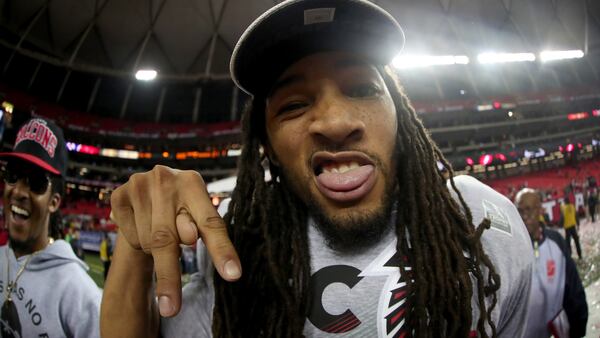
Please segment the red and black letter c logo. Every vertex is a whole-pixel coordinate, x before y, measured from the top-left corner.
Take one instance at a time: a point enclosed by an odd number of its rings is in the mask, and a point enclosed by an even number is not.
[[[327,312],[323,306],[322,301],[322,296],[324,291],[327,286],[333,283],[343,283],[351,289],[363,278],[358,276],[362,272],[355,267],[344,265],[335,265],[323,268],[316,272],[311,277],[309,294],[310,300],[309,310],[310,309],[308,318],[314,326],[323,331],[330,333],[339,333],[348,332],[360,325],[361,321],[348,309],[340,315],[333,315]]]

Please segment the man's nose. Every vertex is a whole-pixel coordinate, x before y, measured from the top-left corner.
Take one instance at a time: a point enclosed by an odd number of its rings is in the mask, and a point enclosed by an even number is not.
[[[22,197],[27,196],[28,193],[30,188],[28,183],[25,179],[21,178],[19,178],[16,183],[12,185],[11,189],[11,193],[16,197]],[[7,186],[5,186],[6,190]]]
[[[538,216],[538,214],[532,211],[526,211],[528,212],[524,212],[521,214],[522,218],[527,219],[535,220]]]
[[[365,131],[365,123],[361,117],[360,110],[346,97],[336,89],[327,89],[319,98],[316,103],[315,112],[312,123],[309,127],[309,133],[320,142],[336,145],[342,145],[360,140],[363,136]]]

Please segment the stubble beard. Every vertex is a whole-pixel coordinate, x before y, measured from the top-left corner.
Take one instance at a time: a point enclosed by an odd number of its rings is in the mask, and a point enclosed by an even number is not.
[[[25,241],[17,240],[13,238],[9,235],[9,240],[10,246],[14,252],[21,253],[25,253],[32,252],[33,250],[33,245],[32,241],[28,240]]]
[[[377,244],[392,227],[391,216],[394,203],[393,198],[394,185],[386,181],[386,189],[385,193],[382,197],[379,208],[370,211],[354,210],[350,210],[342,216],[328,216],[322,207],[311,199],[307,204],[309,213],[313,218],[317,229],[322,234],[325,239],[327,246],[336,251],[342,253],[359,253]]]
[[[44,232],[43,229],[38,229],[30,225],[29,232],[26,239],[19,239],[12,237],[10,229],[10,225],[8,225],[8,239],[10,246],[15,253],[23,254],[27,254],[33,252],[36,245],[40,239],[40,237],[44,236]],[[8,216],[4,213],[5,224]]]

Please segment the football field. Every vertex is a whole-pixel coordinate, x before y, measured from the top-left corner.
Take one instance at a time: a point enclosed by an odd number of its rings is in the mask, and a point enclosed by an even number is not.
[[[100,288],[103,288],[104,280],[104,267],[102,262],[99,257],[99,254],[95,252],[86,252],[84,261],[88,264],[89,268],[88,273]]]

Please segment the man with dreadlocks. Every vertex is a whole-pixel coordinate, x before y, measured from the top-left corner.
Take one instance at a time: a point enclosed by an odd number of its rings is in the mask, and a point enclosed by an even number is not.
[[[180,171],[160,166],[147,173],[133,175],[128,182],[113,193],[111,203],[120,234],[104,295],[101,319],[103,337],[156,337],[161,313],[160,330],[165,337],[293,337],[304,336],[407,337],[522,337],[531,280],[532,250],[525,227],[511,202],[471,177],[452,177],[451,168],[424,128],[388,65],[402,47],[405,35],[391,15],[367,0],[297,0],[281,2],[256,20],[241,37],[231,57],[232,80],[253,98],[242,119],[243,145],[237,183],[224,220],[213,209],[201,176],[195,171]],[[181,293],[178,259],[180,243],[192,244],[201,236],[218,274],[213,277],[208,266]],[[447,182],[437,167],[437,160],[451,172]],[[265,164],[270,171],[272,179],[265,182]]]

